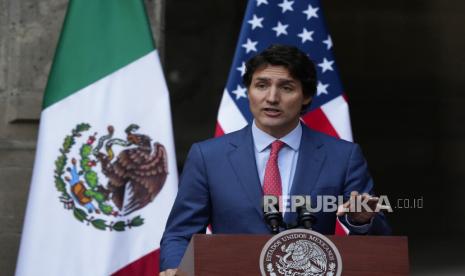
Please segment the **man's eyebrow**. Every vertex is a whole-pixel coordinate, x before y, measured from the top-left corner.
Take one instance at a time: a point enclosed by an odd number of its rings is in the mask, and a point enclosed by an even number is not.
[[[262,81],[269,81],[270,79],[271,78],[261,77],[256,77],[255,80]]]
[[[277,85],[282,86],[291,86],[293,87],[297,85],[297,81],[293,79],[278,79],[277,84]]]
[[[277,80],[281,83],[288,84],[295,84],[296,82],[295,80],[291,79],[279,79]],[[253,80],[258,81],[270,81],[271,79],[272,78],[262,77],[257,77]]]
[[[295,84],[296,82],[295,80],[291,79],[279,79],[279,83],[280,82],[284,84]]]

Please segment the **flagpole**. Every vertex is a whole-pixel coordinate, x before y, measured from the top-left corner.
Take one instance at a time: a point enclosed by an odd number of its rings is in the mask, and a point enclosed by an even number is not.
[[[165,50],[165,11],[166,9],[165,0],[155,0],[154,8],[155,14],[155,25],[151,24],[154,31],[154,37],[158,51],[161,63],[164,65],[165,55],[164,48]]]

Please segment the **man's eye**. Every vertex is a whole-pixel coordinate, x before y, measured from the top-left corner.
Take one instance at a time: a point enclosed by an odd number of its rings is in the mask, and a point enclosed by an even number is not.
[[[265,89],[267,87],[266,84],[262,83],[259,83],[255,85],[256,88],[261,89]]]
[[[281,88],[284,89],[282,90],[289,92],[293,90],[294,89],[290,86],[285,86]]]

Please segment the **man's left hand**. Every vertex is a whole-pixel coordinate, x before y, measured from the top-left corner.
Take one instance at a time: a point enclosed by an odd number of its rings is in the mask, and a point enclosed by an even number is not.
[[[379,199],[371,196],[367,193],[360,194],[356,191],[352,191],[349,200],[343,204],[339,206],[336,215],[341,216],[347,214],[349,221],[356,224],[362,225],[370,223],[371,219],[377,214],[378,210],[377,206]]]

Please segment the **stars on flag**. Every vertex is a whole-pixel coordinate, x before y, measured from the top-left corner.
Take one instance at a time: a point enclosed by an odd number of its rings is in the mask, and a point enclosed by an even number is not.
[[[327,50],[330,50],[333,45],[332,42],[332,40],[329,34],[327,39],[322,41],[322,43],[326,45],[327,46]]]
[[[245,62],[242,62],[241,66],[236,68],[236,71],[237,69],[240,73],[241,71],[241,77],[245,74],[246,70]]]
[[[276,33],[276,37],[278,37],[282,34],[287,35],[287,30],[285,29],[287,29],[289,25],[283,25],[279,20],[277,26],[273,27],[272,30],[274,30]]]
[[[297,35],[300,37],[301,37],[302,41],[300,42],[304,43],[308,40],[309,41],[313,41],[313,37],[312,36],[314,32],[315,31],[309,31],[305,28],[304,27],[302,32]]]
[[[309,4],[307,10],[304,10],[303,13],[307,15],[307,20],[311,19],[312,18],[318,18],[317,11],[320,9],[318,8],[313,8],[312,5]]]
[[[236,89],[231,92],[236,95],[236,100],[238,100],[243,97],[243,98],[247,98],[247,97],[246,93],[247,89],[239,85],[238,84]]]
[[[324,58],[322,63],[319,63],[318,66],[321,67],[322,71],[322,73],[324,73],[328,70],[330,71],[334,71],[333,67],[332,66],[334,62],[335,61],[329,61],[325,58]]]
[[[256,46],[258,42],[259,41],[252,41],[252,40],[248,38],[246,43],[241,45],[243,46],[242,47],[246,49],[246,53],[248,53],[252,51],[256,52],[257,51]]]
[[[314,61],[317,72],[317,86],[315,98],[312,104],[312,108],[319,106],[342,94],[343,90],[337,72],[336,63],[332,54],[333,42],[324,25],[323,20],[322,8],[319,4],[319,1],[311,0],[250,0],[243,23],[237,52],[231,68],[231,74],[227,84],[226,89],[237,106],[245,115],[249,116],[248,96],[247,89],[241,81],[246,72],[245,61],[272,44],[279,44],[294,45],[304,51]]]
[[[258,27],[261,28],[263,28],[262,22],[264,18],[265,17],[258,18],[260,17],[258,17],[254,14],[252,19],[247,22],[252,25],[252,30],[253,30]]]
[[[329,84],[324,84],[320,81],[319,80],[317,87],[317,96],[320,96],[322,94],[328,94],[327,87],[328,89]]]
[[[263,4],[267,5],[268,3],[268,1],[266,0],[257,0],[257,7],[258,7],[262,4]]]
[[[282,8],[282,13],[285,13],[287,11],[293,11],[292,4],[293,6],[294,1],[283,0],[283,2],[277,5]]]

